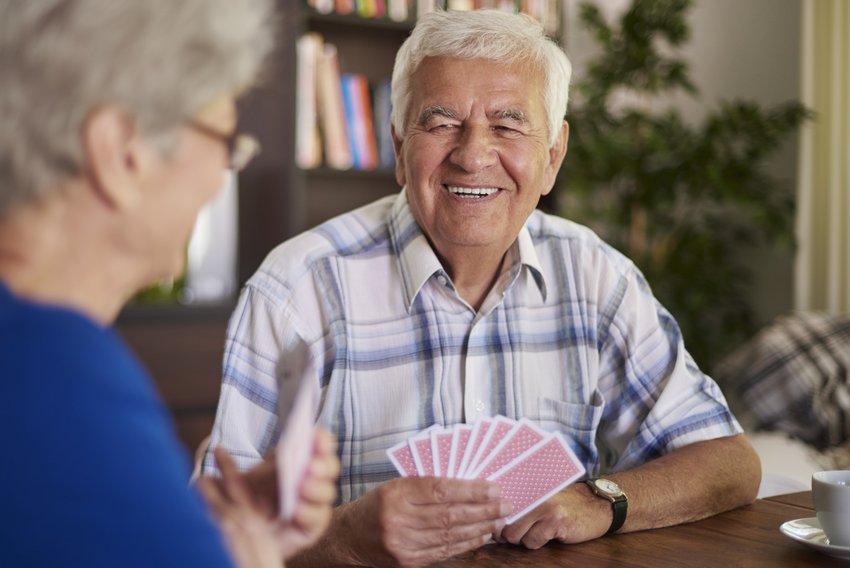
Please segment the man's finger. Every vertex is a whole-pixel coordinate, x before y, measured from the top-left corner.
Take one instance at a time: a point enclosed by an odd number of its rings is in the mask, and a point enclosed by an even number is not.
[[[482,480],[464,480],[430,477],[421,478],[406,478],[412,485],[412,490],[408,494],[408,501],[414,505],[426,505],[436,503],[478,503],[498,500],[501,493],[499,486],[494,483]]]
[[[441,503],[417,506],[416,512],[411,514],[409,520],[411,527],[419,530],[442,529],[452,529],[474,525],[478,523],[492,523],[506,518],[512,511],[511,505],[507,502],[497,500],[480,503],[468,503],[462,502],[447,504]]]
[[[427,547],[433,547],[460,542],[467,542],[486,537],[485,541],[490,539],[493,533],[500,531],[505,524],[505,519],[501,518],[500,519],[482,520],[468,524],[454,526],[450,528],[443,528],[417,531],[416,541],[421,544]]]

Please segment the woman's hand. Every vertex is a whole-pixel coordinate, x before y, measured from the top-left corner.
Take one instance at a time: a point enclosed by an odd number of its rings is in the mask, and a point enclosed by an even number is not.
[[[281,568],[285,559],[278,535],[281,522],[274,516],[269,514],[269,508],[253,498],[248,478],[239,472],[233,460],[225,450],[218,448],[215,452],[215,458],[222,475],[220,479],[205,477],[198,480],[197,486],[213,512],[235,564],[241,568]]]
[[[290,558],[300,551],[316,543],[327,528],[331,519],[333,504],[336,498],[335,482],[339,474],[340,467],[336,452],[336,444],[331,434],[326,430],[317,427],[314,438],[312,458],[300,486],[299,499],[290,522],[281,522],[278,532],[281,550],[285,558]]]

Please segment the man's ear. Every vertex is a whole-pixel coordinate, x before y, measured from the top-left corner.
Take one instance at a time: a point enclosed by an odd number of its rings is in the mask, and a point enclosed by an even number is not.
[[[404,158],[402,150],[403,140],[398,137],[394,125],[391,125],[391,135],[396,159],[395,166],[395,173],[397,182],[400,187],[404,187],[406,183],[406,177],[404,163]]]
[[[93,111],[84,121],[82,135],[86,174],[94,191],[109,207],[122,208],[134,208],[141,199],[139,179],[140,169],[139,140],[137,127],[134,119],[123,109],[113,106],[104,106]]]
[[[552,189],[556,178],[567,152],[568,141],[569,137],[569,126],[568,121],[564,120],[555,142],[549,150],[549,160],[547,167],[546,189],[542,192],[542,196],[548,194]]]

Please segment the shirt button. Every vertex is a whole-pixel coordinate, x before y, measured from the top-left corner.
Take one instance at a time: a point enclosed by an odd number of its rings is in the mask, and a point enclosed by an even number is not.
[[[474,408],[476,412],[481,413],[483,412],[485,408],[485,403],[481,400],[477,400],[474,404]]]
[[[437,278],[438,281],[441,285],[446,286],[448,281],[447,280],[445,276],[441,275],[440,274]]]

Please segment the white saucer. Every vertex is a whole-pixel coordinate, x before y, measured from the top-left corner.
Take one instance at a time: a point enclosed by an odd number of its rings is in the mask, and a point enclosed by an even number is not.
[[[850,559],[850,547],[844,546],[831,545],[819,523],[817,518],[803,518],[783,523],[780,527],[780,531],[785,535],[794,540],[804,544],[830,556],[845,559]]]

